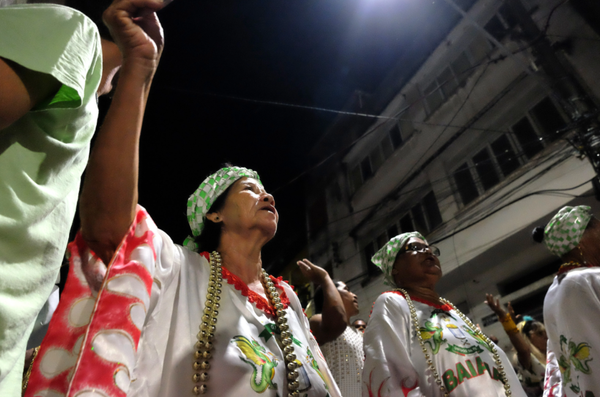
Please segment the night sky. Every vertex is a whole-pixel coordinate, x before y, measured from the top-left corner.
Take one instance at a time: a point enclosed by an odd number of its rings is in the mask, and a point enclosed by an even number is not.
[[[278,235],[263,249],[264,266],[274,273],[306,244],[306,234],[303,178],[292,184],[286,183],[310,166],[307,154],[336,115],[316,111],[254,103],[226,97],[245,98],[335,109],[341,109],[355,89],[373,93],[390,69],[399,62],[406,64],[407,74],[411,74],[459,18],[443,1],[401,0],[239,0],[232,1],[176,0],[159,14],[165,33],[165,49],[152,89],[144,123],[140,153],[140,204],[147,208],[159,227],[180,244],[189,232],[185,214],[187,198],[206,176],[226,161],[258,170],[267,190],[274,193],[280,218]]]

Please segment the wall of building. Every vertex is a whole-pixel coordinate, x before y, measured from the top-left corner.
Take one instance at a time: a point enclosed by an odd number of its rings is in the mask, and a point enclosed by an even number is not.
[[[587,160],[578,158],[574,149],[563,139],[546,131],[551,116],[567,125],[569,118],[552,91],[550,84],[539,73],[528,43],[519,40],[518,28],[510,24],[500,0],[480,0],[469,11],[469,18],[462,20],[379,114],[379,118],[362,132],[363,138],[321,173],[326,201],[327,225],[309,236],[309,254],[316,263],[331,263],[333,276],[346,281],[359,298],[362,319],[368,317],[373,301],[388,288],[368,264],[368,257],[406,224],[403,220],[418,221],[422,210],[428,238],[440,247],[443,276],[438,291],[464,310],[489,333],[504,336],[498,324],[489,320],[490,310],[482,303],[487,291],[539,314],[537,301],[551,282],[549,270],[555,262],[542,245],[533,243],[529,234],[534,225],[543,225],[561,207],[568,204],[591,204],[596,211],[600,208],[590,196],[593,171]],[[554,10],[547,32],[565,66],[595,101],[600,97],[600,84],[592,77],[600,65],[599,36],[568,3]],[[561,2],[528,0],[524,3],[541,30],[546,26],[551,10]],[[504,23],[507,32],[496,34],[501,46],[489,44],[490,38],[481,33],[473,23],[489,27],[492,20]],[[478,196],[466,203],[458,177],[466,173],[471,175]],[[435,197],[442,222],[433,222],[424,199],[431,191]],[[537,139],[527,140],[516,132],[523,126],[529,128]],[[556,109],[546,119],[539,109]],[[487,175],[482,172],[484,162],[475,159],[488,158]],[[506,141],[510,150],[503,154],[499,149]],[[441,92],[441,102],[431,100],[436,92]],[[437,91],[430,91],[442,78],[444,82]],[[516,54],[505,57],[505,49]]]

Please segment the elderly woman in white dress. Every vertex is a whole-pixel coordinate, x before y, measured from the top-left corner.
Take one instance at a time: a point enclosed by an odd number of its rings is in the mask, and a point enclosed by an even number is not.
[[[70,245],[70,270],[65,290],[34,364],[26,396],[180,396],[203,394],[215,396],[336,397],[340,395],[315,340],[310,333],[309,324],[296,295],[288,284],[267,274],[262,268],[261,249],[276,233],[279,218],[274,199],[264,188],[257,173],[242,167],[225,167],[205,179],[187,203],[188,218],[194,237],[186,240],[185,247],[176,244],[154,224],[148,213],[137,202],[139,130],[138,125],[124,125],[109,130],[105,124],[99,133],[88,167],[80,201],[81,231]],[[130,31],[142,51],[156,52],[155,43],[129,19]],[[317,267],[302,267],[305,273],[320,272]],[[327,275],[324,282],[335,288]]]
[[[548,340],[544,396],[583,396],[587,397],[600,396],[600,311],[600,221],[594,217],[589,206],[562,207],[543,230],[534,231],[534,238],[538,241],[542,240],[550,251],[564,261],[546,295],[544,302],[544,319]]]
[[[513,396],[526,397],[506,355],[451,303],[438,295],[434,287],[442,275],[437,248],[429,246],[424,237],[416,232],[401,234],[393,238],[373,256],[372,261],[384,271],[385,282],[395,289],[382,294],[376,301],[364,335],[365,363],[363,371],[363,396],[398,396],[415,397],[462,396],[483,397]]]

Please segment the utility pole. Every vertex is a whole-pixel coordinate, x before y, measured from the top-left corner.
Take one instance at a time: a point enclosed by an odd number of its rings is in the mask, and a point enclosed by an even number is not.
[[[543,76],[550,87],[553,95],[569,115],[571,121],[570,125],[575,132],[575,142],[571,142],[581,153],[586,155],[591,163],[596,173],[593,183],[597,198],[600,199],[600,131],[598,123],[598,110],[585,91],[564,66],[546,36],[546,32],[540,30],[530,16],[520,0],[504,0],[513,14],[522,30],[523,37],[531,45],[536,62],[542,71]]]

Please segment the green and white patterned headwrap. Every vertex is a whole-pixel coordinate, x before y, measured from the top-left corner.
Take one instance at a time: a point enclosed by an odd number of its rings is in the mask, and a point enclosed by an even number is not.
[[[424,237],[418,232],[410,232],[406,233],[403,233],[394,237],[379,250],[371,259],[372,262],[381,269],[384,274],[384,284],[396,287],[392,273],[393,268],[396,257],[399,252],[406,244],[410,238],[417,238],[421,239],[427,243]]]
[[[578,245],[587,226],[593,215],[589,206],[577,206],[575,207],[565,206],[556,214],[546,226],[544,232],[544,242],[548,249],[554,254],[561,257],[570,251]]]
[[[200,236],[204,228],[206,216],[216,199],[228,188],[238,180],[244,177],[254,178],[262,185],[259,175],[253,170],[241,167],[226,167],[219,170],[205,179],[194,193],[189,198],[187,204],[187,218],[194,237]],[[190,250],[194,250],[198,247],[194,241],[193,237],[188,236],[183,244]]]

